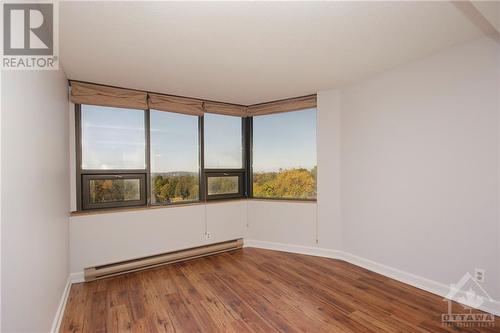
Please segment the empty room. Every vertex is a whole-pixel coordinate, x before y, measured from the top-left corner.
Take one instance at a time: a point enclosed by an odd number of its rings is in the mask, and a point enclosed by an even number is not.
[[[1,134],[1,277],[0,330],[5,333],[328,332],[500,332],[500,1],[216,1],[2,1]]]

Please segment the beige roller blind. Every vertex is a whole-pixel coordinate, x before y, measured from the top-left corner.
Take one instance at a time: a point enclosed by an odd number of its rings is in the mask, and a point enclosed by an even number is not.
[[[150,109],[172,112],[198,116],[203,116],[203,102],[200,100],[188,98],[174,96],[149,93],[148,96],[148,104]]]
[[[226,115],[242,117],[247,117],[247,107],[240,105],[230,104],[215,102],[204,102],[204,111],[208,113],[212,113]]]
[[[148,108],[147,103],[147,93],[145,92],[112,87],[92,84],[73,81],[71,81],[71,101],[76,104],[87,104],[105,106],[127,108],[140,109],[144,110]]]
[[[317,95],[310,95],[308,96],[300,97],[277,101],[252,105],[248,107],[248,116],[254,116],[271,114],[285,112],[294,111],[304,109],[312,108],[316,108],[317,104]]]

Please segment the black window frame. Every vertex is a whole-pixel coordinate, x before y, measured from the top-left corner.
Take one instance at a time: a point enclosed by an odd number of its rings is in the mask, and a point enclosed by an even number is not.
[[[245,172],[243,169],[236,170],[232,169],[228,169],[222,170],[218,169],[217,171],[211,169],[207,172],[205,172],[205,177],[204,181],[207,187],[207,200],[229,199],[240,198],[245,196],[244,188],[245,184],[244,176]],[[211,177],[238,177],[238,192],[234,193],[216,194],[208,194],[208,179]]]
[[[204,169],[204,116],[198,116],[199,166],[199,196],[198,200],[193,200],[176,202],[163,204],[159,203],[151,204],[151,154],[150,150],[151,146],[150,137],[151,126],[150,121],[150,109],[144,110],[145,124],[145,164],[146,168],[137,170],[125,169],[116,169],[98,170],[82,169],[82,113],[81,104],[75,104],[75,131],[76,169],[77,211],[91,210],[144,206],[142,207],[159,206],[170,206],[224,199],[238,199],[248,197],[251,195],[252,174],[249,170],[249,162],[251,168],[251,154],[248,149],[250,143],[249,138],[250,133],[248,124],[251,118],[241,118],[242,134],[242,164],[243,168],[233,169],[225,169],[221,168],[213,169]],[[127,175],[130,176],[144,176],[144,184],[141,189],[141,203],[128,201],[88,205],[88,200],[89,196],[88,187],[84,182],[88,176],[100,176],[98,175],[111,176]],[[239,178],[239,192],[235,194],[213,195],[207,196],[207,177],[214,176],[217,174],[226,174],[237,175]]]
[[[100,208],[130,207],[133,206],[144,206],[147,199],[144,192],[146,185],[146,174],[142,173],[114,173],[104,174],[98,173],[100,174],[88,174],[82,175],[82,194],[86,194],[82,198],[82,207],[84,210]],[[95,203],[90,203],[90,196],[89,183],[93,180],[109,180],[134,179],[139,180],[140,192],[139,190],[140,200],[117,201],[115,202]]]
[[[242,135],[242,168],[235,169],[215,168],[204,168],[204,116],[198,116],[198,120],[199,180],[199,200],[182,201],[170,203],[151,203],[151,150],[150,133],[151,129],[150,118],[150,109],[143,110],[145,119],[145,169],[135,170],[122,169],[116,170],[83,170],[81,165],[82,159],[82,147],[81,104],[75,104],[75,141],[76,163],[76,187],[77,211],[133,207],[170,206],[220,200],[226,200],[248,198],[253,198],[253,117],[241,117]],[[129,175],[139,177],[144,177],[144,183],[141,190],[141,203],[129,201],[89,205],[83,202],[87,188],[83,186],[83,177],[100,175]],[[208,177],[222,175],[239,176],[239,192],[233,194],[207,195],[207,181]],[[262,200],[308,201],[316,202],[318,199],[284,198],[258,198]]]
[[[247,149],[248,135],[248,118],[241,117],[241,128],[242,160],[242,168],[202,168],[202,176],[204,188],[204,201],[227,199],[236,199],[248,197],[251,192],[248,192],[248,177],[252,175],[248,171],[248,161],[250,160],[249,153]],[[239,176],[239,192],[237,193],[214,195],[208,195],[208,191],[207,186],[209,177],[219,177],[222,176]],[[202,127],[203,147],[203,160],[204,158],[204,126]]]
[[[203,116],[198,116],[198,156],[199,162],[198,164],[199,168],[198,173],[199,191],[198,200],[192,200],[180,201],[168,203],[152,203],[151,197],[152,195],[152,186],[151,171],[149,167],[147,177],[148,184],[147,201],[147,206],[154,207],[169,206],[198,203],[202,201],[204,197],[204,182],[202,178],[203,170],[204,157],[203,152],[204,140],[203,135],[203,131],[204,121]],[[146,130],[147,131],[148,141],[146,142],[148,155],[148,165],[151,165],[150,158],[151,160],[150,146],[151,148],[151,139],[150,135],[151,131],[151,123],[150,119],[151,111],[156,109],[147,109],[146,111],[148,114],[148,126]],[[164,111],[156,110],[162,112],[167,112],[169,111]]]
[[[148,194],[150,186],[150,162],[149,157],[150,153],[149,134],[150,119],[149,118],[149,110],[140,110],[144,112],[145,142],[145,169],[82,169],[82,111],[81,104],[75,104],[75,129],[76,163],[77,171],[76,175],[77,183],[77,211],[107,208],[115,208],[141,206],[145,206],[149,204],[149,196]],[[96,204],[89,205],[87,199],[89,198],[88,187],[84,184],[84,180],[89,176],[113,176],[111,175],[120,176],[126,175],[130,176],[134,175],[138,177],[144,177],[144,182],[141,181],[141,202],[126,202],[128,201]]]
[[[253,117],[249,117],[248,122],[249,132],[248,136],[249,143],[248,150],[248,155],[250,160],[250,164],[247,168],[249,175],[247,178],[249,191],[247,195],[248,198],[253,198],[258,200],[277,201],[286,201],[309,202],[317,202],[317,178],[316,181],[316,197],[312,198],[274,197],[257,197],[253,195]],[[313,107],[316,111],[316,134],[317,132],[317,107]],[[289,112],[301,111],[306,110],[312,108],[305,108]],[[316,167],[317,165],[317,159],[316,161]],[[265,114],[261,116],[266,116]]]

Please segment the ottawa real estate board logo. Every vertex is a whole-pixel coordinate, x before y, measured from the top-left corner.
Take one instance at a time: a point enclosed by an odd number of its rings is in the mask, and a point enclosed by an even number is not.
[[[56,13],[56,4],[52,3],[4,3],[2,7],[3,29],[3,36],[2,69],[7,70],[58,70],[57,42],[55,25]]]
[[[442,326],[452,326],[456,328],[461,327],[495,327],[495,314],[483,311],[476,310],[485,305],[497,303],[486,291],[481,284],[484,280],[484,271],[480,274],[476,274],[476,279],[469,273],[465,274],[458,283],[450,285],[449,291],[443,300],[448,303],[448,311],[441,315]],[[456,300],[460,304],[455,304],[450,300]]]

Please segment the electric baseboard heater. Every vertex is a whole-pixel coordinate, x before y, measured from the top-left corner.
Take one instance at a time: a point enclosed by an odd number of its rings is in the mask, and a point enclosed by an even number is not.
[[[237,239],[235,240],[202,246],[176,251],[121,262],[97,266],[84,269],[84,278],[86,282],[115,276],[118,275],[137,271],[169,264],[177,262],[184,261],[224,252],[239,249],[243,247],[243,239]]]

